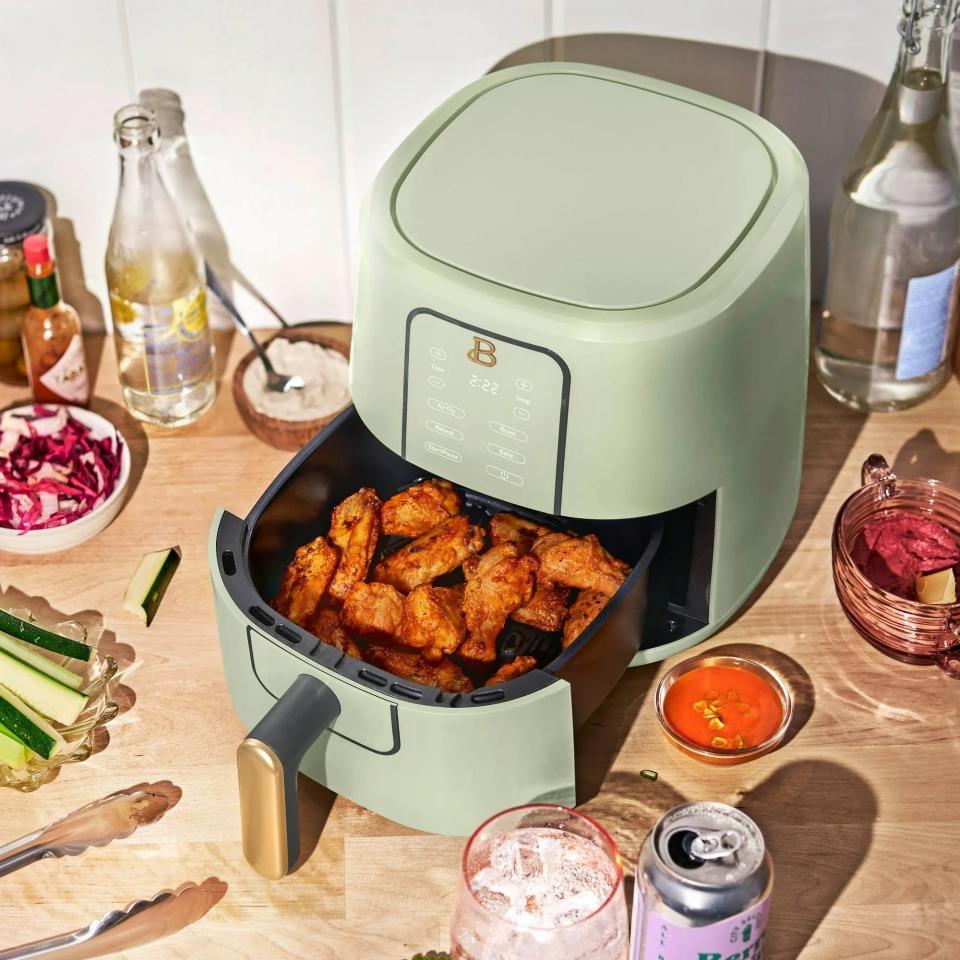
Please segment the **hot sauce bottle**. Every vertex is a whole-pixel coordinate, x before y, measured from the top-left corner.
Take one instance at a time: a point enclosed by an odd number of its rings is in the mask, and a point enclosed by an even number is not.
[[[62,302],[56,270],[46,237],[38,234],[25,239],[23,248],[31,305],[22,322],[21,335],[31,389],[35,400],[42,403],[65,403],[85,406],[89,399],[89,388],[80,321],[74,308]]]

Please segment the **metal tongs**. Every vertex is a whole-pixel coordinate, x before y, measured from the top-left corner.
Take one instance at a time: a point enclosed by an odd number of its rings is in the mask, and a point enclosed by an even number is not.
[[[214,877],[199,884],[187,883],[173,891],[162,891],[150,899],[134,901],[125,908],[112,910],[89,925],[61,935],[0,951],[0,960],[23,960],[34,957],[57,957],[61,960],[78,960],[127,949],[164,937],[181,929],[203,916],[226,893],[226,884]],[[71,813],[43,829],[0,847],[0,878],[42,859],[79,855],[92,846],[100,847],[130,836],[138,827],[158,822],[165,813],[179,802],[181,790],[169,781],[138,785],[100,799]]]
[[[113,841],[129,837],[138,827],[156,822],[180,800],[181,790],[168,781],[150,784],[141,784],[102,798],[69,814],[45,828],[0,847],[0,878],[41,859],[79,855],[92,846],[105,846]]]
[[[164,891],[147,900],[137,900],[123,909],[112,910],[86,927],[70,932],[0,952],[0,960],[24,960],[35,957],[56,957],[60,960],[83,960],[125,950],[151,942],[178,931],[199,919],[220,900],[226,891],[226,884],[214,877],[200,884],[186,883],[174,891]]]

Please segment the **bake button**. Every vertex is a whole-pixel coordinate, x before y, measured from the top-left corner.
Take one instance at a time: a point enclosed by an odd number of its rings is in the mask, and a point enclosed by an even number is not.
[[[490,476],[517,486],[523,486],[525,480],[520,476],[493,465],[489,464],[485,466],[485,472]]]
[[[462,461],[462,456],[459,452],[453,451],[431,441],[426,441],[424,446],[427,451],[432,454],[443,458],[452,462],[458,462]]]
[[[439,376],[432,375],[428,377],[428,384],[432,387],[439,390],[444,389],[445,385],[445,381]]]
[[[523,430],[506,425],[497,421],[489,421],[489,428],[494,432],[518,442],[527,442],[528,436]]]
[[[430,357],[435,360],[440,361],[446,359],[446,354],[444,350],[435,346],[430,348],[429,353]]]
[[[525,464],[525,456],[515,451],[509,449],[498,444],[492,442],[487,444],[487,451],[494,455],[518,464]]]
[[[434,411],[446,414],[458,419],[465,419],[465,413],[462,409],[454,405],[438,399],[431,397],[427,399],[427,405]]]
[[[428,430],[453,440],[462,441],[464,436],[462,432],[458,429],[434,420],[429,419],[424,423]]]
[[[530,419],[530,413],[528,409],[519,406],[513,408],[513,414],[518,420],[527,421]]]
[[[515,382],[518,389],[524,392],[532,392],[534,388],[533,384],[529,380],[522,378],[518,378]]]

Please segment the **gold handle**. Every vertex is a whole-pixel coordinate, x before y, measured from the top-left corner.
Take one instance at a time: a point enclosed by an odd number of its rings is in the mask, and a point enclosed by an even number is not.
[[[299,821],[297,807],[297,780],[299,768],[307,751],[340,714],[340,704],[335,694],[316,675],[300,674],[239,746],[237,756],[243,848],[245,857],[258,873],[269,879],[282,879],[293,867],[299,854]]]
[[[240,744],[237,754],[243,851],[245,857],[258,873],[269,879],[281,879],[288,871],[288,857],[287,815],[283,765],[276,753],[265,743],[248,737]]]

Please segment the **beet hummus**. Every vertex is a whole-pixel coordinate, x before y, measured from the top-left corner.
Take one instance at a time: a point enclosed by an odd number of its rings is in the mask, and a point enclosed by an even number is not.
[[[914,514],[901,514],[866,524],[854,544],[851,554],[853,561],[861,572],[878,587],[909,600],[917,600],[916,577],[952,568],[960,562],[960,548],[951,533],[936,520]]]

